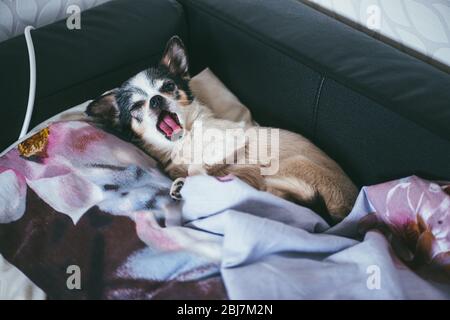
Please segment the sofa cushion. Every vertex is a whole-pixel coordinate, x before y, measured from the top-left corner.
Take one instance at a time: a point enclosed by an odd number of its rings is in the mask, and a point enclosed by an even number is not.
[[[317,111],[316,142],[336,158],[340,160],[342,165],[351,169],[352,178],[359,184],[370,185],[396,178],[404,177],[413,173],[420,176],[425,176],[435,179],[449,178],[450,172],[450,143],[446,140],[436,136],[425,128],[418,126],[412,121],[384,107],[380,104],[351,90],[331,79],[327,79],[323,85]]]

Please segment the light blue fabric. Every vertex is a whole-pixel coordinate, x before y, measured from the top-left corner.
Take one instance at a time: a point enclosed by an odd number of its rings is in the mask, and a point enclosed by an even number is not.
[[[216,234],[218,243],[222,241],[221,272],[230,299],[450,299],[450,286],[428,280],[412,271],[393,255],[388,242],[381,233],[374,231],[368,232],[363,239],[358,239],[357,224],[360,218],[372,211],[363,188],[351,214],[337,226],[331,228],[318,216],[308,209],[284,200],[267,193],[258,191],[237,179],[222,181],[206,176],[188,177],[181,192],[183,197],[183,216],[185,226]]]

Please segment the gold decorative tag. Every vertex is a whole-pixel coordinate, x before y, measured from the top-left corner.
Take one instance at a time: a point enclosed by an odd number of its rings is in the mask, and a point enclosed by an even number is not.
[[[45,149],[47,145],[48,141],[49,133],[49,128],[47,127],[22,142],[18,145],[18,149],[21,155],[28,158],[34,156],[41,156],[45,154]]]

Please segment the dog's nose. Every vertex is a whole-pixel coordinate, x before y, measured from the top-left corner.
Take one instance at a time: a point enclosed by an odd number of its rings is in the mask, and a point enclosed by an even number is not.
[[[163,100],[164,98],[160,95],[156,95],[152,97],[150,101],[150,107],[155,109],[156,108],[161,108],[162,104],[163,104]]]

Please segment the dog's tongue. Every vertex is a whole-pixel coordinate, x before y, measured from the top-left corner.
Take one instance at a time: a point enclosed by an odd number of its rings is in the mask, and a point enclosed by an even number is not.
[[[175,133],[182,129],[181,128],[173,118],[171,114],[166,114],[163,118],[159,125],[160,129],[168,136],[170,137],[175,131]]]

